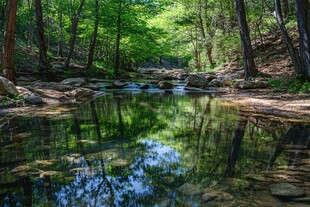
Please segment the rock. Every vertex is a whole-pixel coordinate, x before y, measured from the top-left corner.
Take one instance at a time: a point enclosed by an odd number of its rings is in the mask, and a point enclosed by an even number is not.
[[[14,173],[17,173],[26,172],[30,170],[30,167],[25,165],[20,165],[22,166],[19,166],[15,168],[10,172]]]
[[[200,188],[192,184],[188,183],[187,183],[183,185],[177,190],[183,195],[186,196],[191,196],[198,195],[202,194],[202,192]]]
[[[295,202],[309,203],[310,203],[310,197],[305,197],[301,198],[299,198],[291,199]]]
[[[165,75],[161,75],[159,78],[159,81],[170,80],[178,80],[178,77],[174,76],[176,75],[170,74],[163,74]]]
[[[193,91],[201,91],[204,89],[198,88],[193,87],[185,86],[184,90]]]
[[[92,78],[88,80],[90,81],[88,82],[95,83],[102,83],[106,81],[103,79]]]
[[[239,81],[234,84],[235,89],[236,88],[241,89],[253,89],[266,88],[268,87],[268,83],[264,81]]]
[[[192,74],[194,75],[190,75],[186,80],[186,82],[187,86],[194,87],[202,88],[207,86],[209,82],[204,76],[197,74]]]
[[[107,93],[99,91],[95,91],[93,95],[93,97],[99,97],[107,95]]]
[[[293,202],[290,202],[286,203],[285,207],[310,207],[310,205],[309,204],[299,203]]]
[[[139,89],[145,90],[150,88],[150,85],[148,84],[141,84],[139,87]]]
[[[121,159],[116,159],[118,160],[114,160],[110,163],[115,167],[124,168],[128,166],[129,166],[129,162],[125,160]]]
[[[69,85],[63,85],[59,83],[53,82],[36,82],[30,86],[37,89],[43,88],[44,89],[49,89],[58,91],[62,92],[66,92],[74,89],[73,88],[73,87]]]
[[[87,88],[93,90],[100,90],[100,86],[96,85],[98,84],[89,83],[85,85],[84,84],[83,88]]]
[[[172,89],[176,86],[175,85],[169,82],[165,81],[162,81],[158,83],[158,88],[161,89]]]
[[[290,198],[296,198],[305,196],[305,193],[303,189],[301,188],[288,183],[280,183],[278,184],[273,184],[269,186],[270,190],[272,195],[280,197],[292,199]]]
[[[128,83],[120,81],[114,81],[112,84],[112,86],[116,89],[121,89],[126,86],[128,85]]]
[[[27,103],[35,105],[40,105],[44,104],[43,99],[40,97],[36,95],[23,95],[23,98]]]
[[[70,79],[66,79],[61,82],[62,85],[68,85],[76,87],[80,87],[86,84],[86,81],[82,78],[68,78]]]
[[[215,79],[217,79],[217,76],[213,75],[210,75],[206,76],[206,78],[209,82]]]
[[[14,84],[12,82],[5,78],[1,76],[0,77],[0,95],[4,95],[15,96],[19,95],[19,93],[16,88]]]
[[[214,190],[210,189],[206,189],[203,194],[202,198],[204,202],[209,202],[213,200],[224,202],[231,201],[235,200],[234,199],[234,197],[230,194],[226,192],[222,191],[219,190],[219,191]]]
[[[79,101],[91,98],[94,93],[95,92],[90,89],[84,88],[80,88],[73,90],[74,91],[66,92],[65,94],[71,97],[73,97],[77,100]]]

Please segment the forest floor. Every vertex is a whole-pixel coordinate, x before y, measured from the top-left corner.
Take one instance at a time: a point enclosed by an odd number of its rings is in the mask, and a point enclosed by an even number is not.
[[[232,87],[227,87],[218,89],[227,92],[220,96],[244,107],[251,112],[278,116],[286,118],[295,118],[310,121],[310,93],[288,93],[287,90],[281,90],[269,87],[266,89],[252,89],[248,90],[240,89],[236,89]],[[264,81],[275,80],[289,80],[294,78],[294,71],[287,52],[278,33],[269,33],[264,35],[261,42],[261,38],[254,39],[252,43],[258,69],[265,76],[257,78]],[[39,106],[30,104],[22,105],[17,105],[17,107],[0,107],[0,115],[8,115],[34,113],[46,113],[47,108],[53,108],[64,103],[74,102],[74,99],[63,92],[41,85],[41,87],[29,88],[34,92],[42,97],[44,105]],[[32,76],[31,74],[37,61],[36,54],[28,49],[24,49],[17,52],[19,58],[17,66],[21,85],[25,87],[25,79],[30,84],[35,83],[39,77]],[[219,71],[212,73],[218,76],[224,76],[234,82],[239,72],[239,80],[243,75],[243,71],[237,68],[238,62],[225,63]],[[161,74],[165,73],[166,75],[179,73],[180,70],[167,70],[157,69],[152,75],[157,72]],[[60,107],[59,110],[67,110],[66,108]],[[140,77],[139,73],[136,77]],[[135,79],[130,80],[134,82]]]

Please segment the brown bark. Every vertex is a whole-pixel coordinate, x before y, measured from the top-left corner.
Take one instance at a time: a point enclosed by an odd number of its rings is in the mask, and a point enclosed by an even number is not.
[[[302,69],[300,59],[298,52],[295,48],[289,35],[285,26],[285,24],[283,18],[281,7],[281,3],[280,0],[275,0],[275,17],[279,26],[282,36],[284,42],[290,55],[296,73],[302,73]]]
[[[45,39],[44,30],[43,16],[41,0],[35,0],[35,5],[37,24],[38,39],[39,49],[39,66],[40,72],[45,74],[46,75],[49,70],[49,64],[47,56],[47,51]]]
[[[94,57],[94,53],[97,40],[98,33],[99,21],[99,4],[98,0],[95,0],[95,17],[94,30],[90,44],[89,51],[88,55],[87,68],[90,68],[92,66]]]
[[[65,68],[69,68],[70,63],[73,53],[75,45],[76,38],[77,34],[78,25],[80,17],[85,1],[86,0],[81,0],[77,13],[74,18],[73,20],[71,32],[71,37],[69,43],[69,49],[68,56],[65,63]]]
[[[30,15],[29,17],[28,32],[28,47],[31,47],[33,43],[33,36],[34,30],[33,26],[34,28],[33,21],[34,23],[33,15]],[[34,2],[33,0],[29,0],[27,1],[28,5],[28,8],[31,14],[34,14]]]
[[[4,41],[4,45],[3,64],[2,63],[3,70],[3,74],[6,78],[14,83],[16,82],[15,78],[14,61],[14,55],[15,39],[16,19],[17,4],[17,0],[9,0],[7,4],[6,15],[6,24]]]
[[[211,68],[214,68],[215,64],[213,61],[212,54],[212,45],[207,43],[207,38],[203,21],[202,14],[202,7],[200,4],[199,9],[198,16],[199,20],[199,24],[201,32],[203,43],[204,48],[205,46],[206,56],[206,57],[209,62],[211,66]]]
[[[248,27],[247,22],[245,8],[244,0],[236,0],[236,8],[240,33],[241,41],[242,45],[242,49],[243,61],[245,73],[245,79],[249,79],[250,77],[254,77],[257,75],[258,71],[255,65],[253,53],[252,49],[250,36]]]
[[[300,49],[300,54],[301,64],[302,70],[301,68],[301,73],[307,75],[310,80],[310,23],[309,25],[310,19],[310,5],[309,0],[297,0],[295,1],[296,5],[296,10],[298,26],[299,33]]]

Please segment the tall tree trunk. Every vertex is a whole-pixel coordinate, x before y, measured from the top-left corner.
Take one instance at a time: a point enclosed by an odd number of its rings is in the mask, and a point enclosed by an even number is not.
[[[62,8],[59,7],[61,7],[59,4],[58,14],[59,24],[58,45],[58,55],[61,57],[63,57],[63,45],[62,47],[63,43],[63,19]]]
[[[122,4],[121,0],[119,0],[118,4],[118,8],[117,25],[117,30],[116,43],[115,64],[114,71],[116,76],[117,75],[119,74],[120,66],[120,48],[121,32],[121,14]]]
[[[79,6],[78,11],[73,20],[71,32],[71,37],[69,43],[69,49],[68,56],[65,63],[65,68],[69,68],[70,63],[73,53],[75,45],[76,38],[77,34],[77,30],[80,16],[85,2],[85,0],[81,0],[81,2]]]
[[[202,38],[203,42],[203,46],[205,47],[206,55],[206,57],[210,64],[211,68],[214,68],[215,64],[213,61],[212,54],[212,45],[207,42],[207,38],[203,21],[202,12],[202,5],[200,5],[199,8],[198,16],[199,20],[199,23],[201,31]]]
[[[4,46],[3,63],[2,65],[3,69],[3,73],[4,77],[5,77],[14,83],[16,82],[15,78],[14,61],[14,55],[15,39],[16,19],[17,4],[17,0],[9,0],[7,4],[6,15],[6,24],[4,42]]]
[[[298,25],[299,32],[300,50],[300,56],[301,60],[302,68],[301,72],[307,75],[310,80],[310,5],[309,0],[297,0],[295,1],[296,5],[296,10]]]
[[[34,2],[35,1],[31,0],[26,1],[28,2],[28,7],[30,14],[29,18],[28,31],[28,47],[31,47],[33,43],[33,35],[34,31],[32,30],[34,30],[33,25],[33,20],[34,6]]]
[[[298,74],[302,73],[303,70],[302,69],[300,58],[297,50],[295,49],[291,39],[288,33],[284,23],[283,18],[281,7],[281,3],[280,0],[275,0],[275,17],[276,19],[282,35],[283,40],[286,46],[289,53],[295,70]]]
[[[245,72],[245,79],[249,79],[250,77],[254,77],[257,75],[258,71],[255,65],[253,53],[252,49],[250,36],[248,27],[246,17],[245,7],[244,0],[236,0],[236,8],[240,33],[242,48],[243,61]]]
[[[99,4],[98,0],[95,0],[95,19],[94,30],[90,44],[87,63],[87,68],[90,68],[92,66],[94,57],[94,53],[97,39],[98,32],[99,20]]]
[[[47,56],[47,50],[46,45],[44,32],[44,28],[43,17],[41,0],[35,0],[35,5],[37,24],[38,39],[39,47],[39,68],[41,73],[47,75],[47,73],[49,70],[49,64]]]

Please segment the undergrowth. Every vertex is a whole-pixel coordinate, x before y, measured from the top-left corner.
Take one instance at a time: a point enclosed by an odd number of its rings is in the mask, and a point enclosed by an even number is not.
[[[307,79],[307,78],[303,76],[298,76],[300,77],[294,78],[283,77],[272,79],[270,79],[268,83],[271,88],[285,92],[292,93],[309,93],[310,91],[310,83]]]

